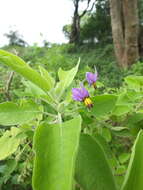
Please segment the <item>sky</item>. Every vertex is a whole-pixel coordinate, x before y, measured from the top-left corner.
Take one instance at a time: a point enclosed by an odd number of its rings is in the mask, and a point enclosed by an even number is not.
[[[18,30],[21,35],[23,35],[23,39],[29,44],[31,45],[35,43],[41,44],[44,39],[52,43],[62,43],[67,41],[62,31],[62,27],[66,24],[70,24],[71,22],[72,17],[73,13],[73,5],[71,0],[3,0],[2,2],[1,0],[0,23],[0,46],[8,44],[8,40],[7,39],[4,35],[4,33],[8,33],[11,30]]]

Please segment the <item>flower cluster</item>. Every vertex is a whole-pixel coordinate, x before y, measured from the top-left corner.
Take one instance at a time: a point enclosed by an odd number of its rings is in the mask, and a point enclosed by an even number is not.
[[[90,98],[89,93],[86,88],[82,87],[84,86],[82,84],[80,88],[73,88],[72,91],[72,96],[73,100],[77,101],[84,102],[84,103],[88,108],[92,108],[93,106],[92,100]],[[91,87],[91,85],[93,85],[95,89],[96,87],[96,82],[98,78],[97,72],[95,73],[87,72],[86,75],[86,79]]]

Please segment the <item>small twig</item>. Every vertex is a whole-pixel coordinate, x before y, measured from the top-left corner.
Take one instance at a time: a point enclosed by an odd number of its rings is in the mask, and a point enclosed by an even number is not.
[[[10,101],[11,99],[10,94],[9,90],[10,91],[11,84],[13,79],[14,74],[13,70],[12,72],[10,72],[6,85],[5,89],[5,93],[6,99]],[[12,53],[14,53],[17,57],[19,53],[16,49],[15,49],[12,49]]]
[[[27,144],[26,142],[26,144],[22,150],[16,157],[17,158],[15,158],[17,162],[19,161],[20,157],[27,147],[30,143],[29,141]]]
[[[6,85],[5,89],[5,93],[7,100],[11,100],[10,93],[10,89],[13,78],[14,74],[13,70],[12,72],[10,72]]]
[[[86,9],[83,11],[81,15],[78,16],[81,18],[88,12],[91,12],[93,9],[95,4],[95,0],[93,3],[91,7],[92,8],[88,10],[91,0],[88,0]]]

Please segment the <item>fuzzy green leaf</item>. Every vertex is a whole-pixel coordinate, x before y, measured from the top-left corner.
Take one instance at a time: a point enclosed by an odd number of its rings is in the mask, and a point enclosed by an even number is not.
[[[95,115],[96,116],[103,116],[111,112],[114,108],[117,100],[117,96],[113,95],[99,95],[95,96],[93,99],[92,97],[93,104],[93,108],[91,110]]]
[[[36,190],[72,190],[73,176],[75,161],[75,159],[79,141],[79,137],[81,126],[81,117],[77,117],[69,121],[59,124],[54,124],[50,125],[46,124],[46,123],[39,126],[36,130],[34,138],[34,149],[36,154],[35,157],[33,177],[33,189]]]
[[[38,105],[37,105],[33,102],[26,102],[22,105],[18,105],[12,102],[5,102],[0,104],[0,125],[8,126],[9,125],[16,125],[26,123],[34,119],[38,115],[39,115],[40,110]]]
[[[23,76],[23,77],[27,79],[39,87],[43,90],[47,92],[49,89],[50,91],[50,84],[48,80],[47,80],[43,77],[36,71],[33,69],[27,64],[19,57],[13,54],[3,50],[0,50],[0,63],[2,63],[8,66],[16,72]]]
[[[142,190],[143,188],[143,156],[143,131],[141,130],[138,134],[137,138],[136,139],[133,147],[131,156],[127,171],[123,184],[121,190]]]
[[[116,190],[116,186],[114,178],[108,162],[104,152],[101,146],[98,141],[97,141],[90,136],[88,135],[81,135],[79,147],[79,150],[77,158],[76,167],[76,179],[79,185],[85,190]]]

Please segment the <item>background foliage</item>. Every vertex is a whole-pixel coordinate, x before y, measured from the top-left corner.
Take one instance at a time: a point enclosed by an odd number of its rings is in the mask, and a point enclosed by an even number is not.
[[[14,190],[31,190],[34,154],[33,150],[37,151],[37,166],[34,170],[34,178],[33,186],[39,190],[41,184],[37,170],[44,168],[47,160],[50,164],[54,156],[56,161],[54,166],[50,168],[46,169],[44,174],[50,171],[52,175],[48,179],[52,189],[58,180],[53,184],[55,173],[57,177],[65,178],[69,172],[67,172],[70,168],[71,174],[75,176],[74,181],[70,181],[67,185],[60,183],[61,188],[68,190],[73,182],[73,190],[92,190],[90,189],[102,190],[108,187],[108,189],[139,190],[143,189],[142,178],[142,144],[143,104],[142,100],[143,96],[143,85],[142,38],[142,24],[143,16],[142,12],[143,6],[142,0],[139,1],[140,31],[139,38],[140,60],[129,68],[125,70],[118,67],[116,62],[112,40],[111,27],[109,9],[109,2],[105,0],[97,0],[93,10],[88,12],[81,20],[81,25],[80,44],[54,44],[44,41],[42,48],[36,45],[30,46],[24,41],[17,31],[11,31],[6,34],[9,39],[9,45],[1,48],[21,57],[27,64],[23,63],[23,70],[15,64],[15,57],[7,59],[1,56],[0,65],[0,151],[0,189],[5,190],[9,189]],[[63,121],[63,136],[67,135],[70,140],[60,142],[62,146],[66,149],[68,143],[68,149],[76,150],[77,143],[80,129],[80,117],[74,117],[80,114],[82,119],[81,132],[79,147],[75,164],[75,169],[69,167],[70,160],[65,158],[71,157],[72,151],[59,153],[59,141],[57,140],[61,134],[57,129],[59,125],[52,122],[59,120],[57,112],[61,113]],[[89,91],[94,106],[90,111],[81,103],[73,101],[71,97],[71,87],[78,87],[82,81]],[[95,66],[99,75],[96,89],[89,86],[85,80],[85,72],[95,72]],[[50,157],[45,157],[45,161],[41,160],[39,151],[45,146],[52,156]],[[79,123],[77,137],[76,132],[74,127],[68,131],[67,128],[70,122]],[[68,39],[71,31],[71,25],[64,25],[63,30]],[[66,164],[64,176],[60,172],[63,168],[60,167],[65,160]],[[50,134],[48,141],[50,149],[47,148],[47,142],[42,140],[45,136]],[[45,123],[53,126],[52,131],[50,127],[44,128]],[[42,190],[48,186],[45,179]],[[78,69],[77,63],[80,57],[81,62]],[[14,72],[5,65],[8,65],[18,73]],[[132,180],[136,174],[138,181]],[[54,167],[58,168],[59,173],[55,172]],[[34,135],[37,128],[39,132]],[[34,150],[33,147],[33,137],[34,139]],[[46,94],[49,89],[50,94]],[[55,144],[50,143],[54,140]],[[19,73],[26,78],[21,77]]]

